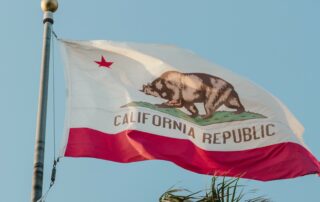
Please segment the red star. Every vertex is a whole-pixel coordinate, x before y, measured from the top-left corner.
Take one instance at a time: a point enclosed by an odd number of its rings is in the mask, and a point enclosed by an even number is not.
[[[101,57],[101,61],[95,61],[95,64],[96,62],[99,66],[100,67],[105,67],[110,68],[110,67],[113,63],[114,62],[110,62],[106,61],[104,57],[102,55]]]

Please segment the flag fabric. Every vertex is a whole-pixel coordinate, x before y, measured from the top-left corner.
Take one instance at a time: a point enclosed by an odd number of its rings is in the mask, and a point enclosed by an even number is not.
[[[320,173],[320,165],[302,141],[303,127],[290,111],[274,96],[246,79],[228,70],[213,64],[199,57],[190,51],[168,45],[115,42],[109,41],[74,41],[60,40],[65,62],[65,69],[67,92],[67,103],[64,140],[62,145],[61,156],[68,157],[89,157],[125,163],[147,160],[163,160],[170,161],[183,168],[198,173],[211,175],[240,176],[247,178],[265,181],[270,180],[292,178],[303,175]]]

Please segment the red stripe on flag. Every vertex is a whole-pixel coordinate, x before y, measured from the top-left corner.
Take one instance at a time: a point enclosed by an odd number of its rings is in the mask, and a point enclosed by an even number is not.
[[[309,174],[320,173],[320,164],[314,156],[301,145],[294,143],[281,143],[254,149],[239,151],[207,151],[198,147],[188,140],[178,139],[161,136],[139,131],[131,130],[124,131],[117,134],[108,134],[95,130],[87,128],[71,128],[67,145],[65,156],[72,157],[88,157],[108,160],[125,163],[155,159],[170,161],[188,170],[198,173],[223,175],[235,177],[242,175],[243,178],[255,179],[265,181],[270,180],[292,178]]]

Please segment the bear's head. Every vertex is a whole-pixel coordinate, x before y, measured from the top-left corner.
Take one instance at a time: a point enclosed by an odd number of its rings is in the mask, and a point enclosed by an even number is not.
[[[153,86],[149,83],[147,85],[143,85],[142,90],[139,90],[142,92],[146,94],[147,95],[151,95],[155,97],[161,97],[159,93],[157,88]]]

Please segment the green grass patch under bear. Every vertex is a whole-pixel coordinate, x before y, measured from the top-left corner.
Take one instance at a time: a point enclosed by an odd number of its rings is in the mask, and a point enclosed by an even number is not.
[[[164,113],[171,115],[175,117],[183,119],[189,122],[191,122],[201,126],[203,126],[220,123],[236,121],[241,121],[253,119],[257,119],[268,118],[264,116],[263,115],[251,112],[243,112],[239,114],[233,113],[235,112],[225,111],[219,111],[215,112],[213,116],[207,119],[204,119],[200,116],[193,118],[179,109],[175,108],[164,108],[158,107],[153,104],[145,102],[137,102],[135,101],[122,106],[122,108],[127,107],[142,107],[147,108]]]

